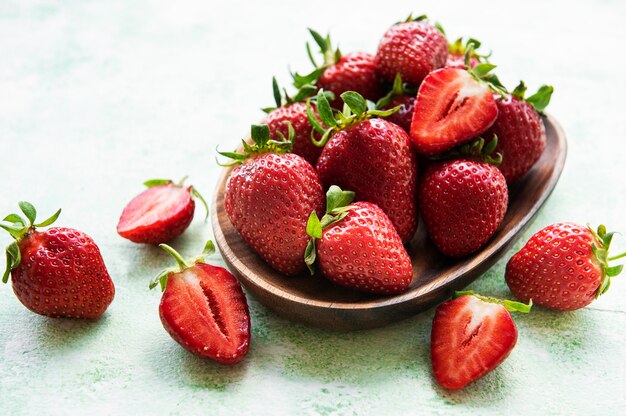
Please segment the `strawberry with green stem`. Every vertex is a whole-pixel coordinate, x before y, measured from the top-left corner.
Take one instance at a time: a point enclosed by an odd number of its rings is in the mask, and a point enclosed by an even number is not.
[[[143,182],[147,189],[131,200],[124,209],[117,226],[117,231],[120,236],[137,243],[156,244],[170,241],[183,233],[188,227],[193,219],[195,208],[194,198],[199,199],[206,209],[205,222],[208,217],[209,211],[207,203],[194,186],[190,185],[184,185],[187,175],[177,183],[168,179],[154,179]]]
[[[306,268],[303,257],[308,240],[306,232],[306,224],[311,211],[315,210],[321,213],[323,209],[324,197],[322,186],[316,171],[304,158],[290,152],[294,137],[293,127],[290,130],[289,139],[278,141],[270,139],[268,125],[253,125],[251,129],[252,145],[242,140],[243,152],[218,152],[224,156],[234,160],[229,164],[235,166],[227,180],[224,198],[224,205],[228,218],[246,243],[266,261],[272,268],[286,275],[296,275]]]
[[[621,273],[624,265],[610,266],[610,262],[626,257],[626,253],[609,256],[609,249],[615,233],[607,231],[605,225],[600,225],[596,232],[590,227],[567,222],[549,225],[533,235],[519,252],[512,257],[507,264],[505,278],[508,286],[515,297],[524,301],[531,299],[538,305],[555,310],[570,311],[585,307],[607,291],[611,282],[611,278]]]
[[[459,37],[455,42],[449,44],[449,54],[446,62],[445,67],[464,69],[467,67],[473,68],[481,63],[486,62],[491,54],[484,55],[477,52],[477,51],[481,46],[481,42],[471,37],[466,40],[468,41],[463,42],[463,37]],[[466,62],[466,56],[469,50],[469,61]]]
[[[114,298],[115,289],[97,245],[89,236],[75,229],[62,227],[53,227],[42,231],[38,228],[46,227],[54,223],[60,215],[61,209],[44,221],[36,222],[37,211],[32,204],[22,201],[19,206],[25,218],[17,214],[11,214],[5,217],[0,224],[15,240],[6,249],[7,266],[2,278],[3,283],[7,283],[10,275],[14,292],[22,304],[33,312],[51,317],[94,319],[102,315]]]
[[[379,206],[391,220],[403,242],[409,242],[415,233],[417,226],[416,186],[417,180],[417,164],[408,135],[398,126],[379,117],[386,117],[397,111],[399,107],[384,111],[373,109],[373,103],[368,103],[360,94],[351,91],[343,93],[341,97],[345,103],[343,112],[333,111],[320,90],[317,99],[317,109],[323,123],[328,126],[325,130],[319,123],[315,124],[312,112],[308,114],[315,129],[322,133],[322,139],[313,143],[324,147],[316,167],[322,182],[327,189],[331,185],[337,185],[355,192],[357,200],[371,202]]]
[[[507,358],[515,346],[518,336],[517,330],[509,312],[529,313],[533,302],[526,304],[482,296],[470,291],[455,292],[454,299],[439,305],[436,309],[431,332],[431,356],[433,373],[438,383],[445,388],[452,390],[460,389],[491,372]]]
[[[545,127],[541,116],[549,103],[553,92],[553,86],[542,85],[535,94],[525,98],[526,86],[522,80],[510,95],[493,94],[498,108],[498,115],[494,123],[485,135],[497,135],[499,139],[497,150],[505,156],[503,162],[499,167],[508,183],[513,183],[522,178],[535,164],[540,158],[545,147],[546,139]]]
[[[317,93],[318,88],[310,84],[303,85],[293,97],[289,96],[286,90],[281,93],[280,88],[275,78],[272,81],[274,98],[276,103],[276,107],[263,109],[268,113],[263,123],[269,126],[271,139],[276,140],[281,140],[289,135],[289,128],[290,124],[294,132],[294,139],[292,148],[292,152],[301,156],[314,166],[319,156],[322,149],[314,145],[311,141],[312,134],[319,138],[320,134],[313,131],[311,124],[307,116],[307,107],[305,102],[308,98]],[[329,100],[333,98],[332,93],[327,93]],[[315,105],[313,104],[313,113],[316,114]],[[318,120],[319,116],[315,115]]]
[[[159,315],[164,327],[173,339],[186,349],[199,357],[213,360],[221,364],[230,365],[240,362],[248,352],[250,341],[250,317],[246,298],[240,285],[233,275],[224,268],[207,264],[204,259],[215,251],[213,243],[209,239],[201,255],[185,261],[177,251],[165,244],[158,245],[175,259],[177,266],[163,270],[150,283],[151,290],[159,284],[163,293],[159,307]]]
[[[363,52],[354,52],[343,56],[338,47],[334,50],[329,34],[325,37],[310,28],[309,31],[318,47],[323,58],[323,63],[319,65],[314,58],[309,43],[306,44],[308,56],[315,69],[307,75],[293,74],[294,86],[299,89],[306,85],[313,84],[318,87],[334,94],[334,98],[330,102],[332,106],[338,108],[342,103],[339,97],[345,91],[356,91],[367,99],[375,101],[383,95],[381,81],[375,64],[373,55]]]
[[[320,220],[316,212],[311,212],[306,229],[311,238],[305,251],[305,262],[313,275],[316,259],[323,276],[335,283],[356,290],[381,294],[394,294],[402,292],[407,289],[412,279],[412,266],[410,258],[391,222],[384,212],[377,205],[367,202],[352,202],[355,195],[352,191],[343,191],[340,187],[332,185],[328,191],[326,213]]]

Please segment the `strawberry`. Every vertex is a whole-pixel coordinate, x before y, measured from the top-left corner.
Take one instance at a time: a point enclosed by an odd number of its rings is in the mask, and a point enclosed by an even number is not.
[[[489,163],[466,159],[458,159],[436,163],[428,167],[419,186],[420,210],[430,238],[441,252],[450,257],[461,257],[476,251],[486,243],[499,227],[505,215],[508,203],[508,191],[506,181],[497,167]]]
[[[312,84],[334,94],[334,99],[330,101],[332,107],[340,108],[342,102],[339,97],[345,91],[355,91],[370,100],[377,101],[383,94],[382,86],[373,55],[365,52],[355,52],[344,55],[337,49],[333,49],[329,34],[325,38],[311,28],[309,30],[323,57],[323,64],[319,65],[314,59],[309,46],[307,42],[307,53],[315,69],[310,73],[305,75],[293,74],[295,88],[300,88],[308,84]]]
[[[206,210],[205,221],[208,216],[208,207],[205,200],[193,186],[183,186],[186,177],[176,184],[172,180],[160,179],[149,180],[143,183],[148,189],[139,194],[128,203],[122,213],[117,226],[117,231],[120,236],[137,243],[156,244],[169,241],[181,235],[189,226],[194,216],[195,204],[193,197],[198,198],[203,204]]]
[[[232,274],[225,269],[205,263],[204,257],[214,253],[213,243],[209,240],[206,245],[202,255],[186,261],[172,248],[164,244],[159,246],[173,256],[179,266],[162,271],[150,284],[151,289],[160,284],[163,293],[159,307],[160,318],[164,327],[173,339],[190,352],[202,358],[208,358],[226,366],[240,362],[248,352],[250,341],[250,318],[246,298],[239,283]]]
[[[382,110],[392,109],[398,107],[398,110],[385,119],[399,126],[408,134],[410,134],[410,129],[413,116],[417,90],[402,82],[402,77],[398,74],[395,79],[391,90],[387,95],[379,100],[376,104],[376,108]]]
[[[393,25],[383,36],[379,44],[375,59],[376,65],[381,76],[391,83],[397,74],[400,74],[403,80],[412,84],[418,86],[429,73],[445,65],[448,54],[448,43],[443,33],[425,20],[427,16],[421,16],[415,19],[411,17],[406,21]]]
[[[418,152],[428,156],[434,155],[471,140],[487,130],[495,121],[498,113],[498,109],[490,88],[501,91],[501,85],[495,75],[488,73],[496,66],[484,63],[471,70],[467,70],[452,68],[443,68],[435,71],[428,75],[420,87],[417,95],[411,128],[410,136]]]
[[[29,202],[20,202],[19,206],[26,219],[16,214],[9,214],[0,225],[16,240],[8,246],[6,251],[7,265],[2,280],[6,284],[10,273],[15,295],[25,307],[38,314],[53,317],[94,319],[102,315],[114,298],[115,289],[96,243],[88,236],[82,232],[71,228],[55,227],[40,232],[36,227],[46,227],[55,222],[61,212],[60,208],[54,215],[44,221],[35,224],[36,210]]]
[[[347,116],[345,112],[334,118],[331,110],[325,101],[322,93],[318,94],[318,108],[321,118],[327,126],[332,126],[325,132],[323,137],[328,140],[316,166],[321,180],[325,187],[335,184],[339,186],[352,189],[356,194],[357,200],[371,202],[379,206],[391,220],[403,242],[409,242],[417,229],[417,212],[416,195],[417,165],[408,134],[398,126],[380,118],[368,119],[375,115],[387,115],[396,109],[386,112],[367,110],[367,104],[363,97],[354,92],[346,92],[341,96],[354,114]]]
[[[531,304],[527,305],[516,302],[486,297],[475,294],[471,291],[455,293],[455,299],[445,302],[436,308],[431,334],[431,354],[433,373],[438,383],[446,389],[454,390],[463,388],[468,384],[482,377],[500,365],[509,355],[517,341],[517,330],[509,311],[530,312]]]
[[[270,138],[277,141],[289,136],[289,125],[291,124],[295,135],[292,152],[301,156],[314,166],[321,153],[322,149],[314,145],[311,139],[312,133],[318,140],[321,135],[312,130],[312,126],[307,117],[307,107],[305,102],[308,97],[317,92],[317,88],[315,86],[308,84],[301,87],[294,97],[290,97],[286,91],[282,94],[275,78],[273,78],[273,90],[276,107],[264,109],[268,114],[263,123],[268,125],[270,130]],[[312,111],[316,118],[319,118],[314,105]]]
[[[233,225],[247,244],[259,254],[272,267],[285,275],[294,275],[303,271],[306,266],[303,260],[303,256],[307,243],[306,225],[309,214],[313,209],[322,212],[324,201],[322,185],[314,168],[303,157],[290,153],[283,153],[290,150],[293,139],[293,128],[290,134],[291,142],[287,141],[278,142],[269,139],[269,127],[265,125],[254,125],[252,129],[252,145],[244,142],[244,154],[219,152],[224,156],[233,158],[238,166],[233,169],[227,181],[224,199],[224,204],[227,215]]]
[[[614,233],[608,233],[602,224],[595,233],[590,227],[581,226],[574,223],[557,223],[544,228],[532,236],[525,246],[511,258],[507,264],[505,278],[508,286],[514,296],[525,301],[531,299],[537,304],[547,308],[564,311],[576,310],[587,306],[595,299],[607,291],[610,285],[610,278],[619,274],[623,270],[623,265],[609,266],[609,262],[624,257],[626,253],[620,255],[609,257],[608,252]]]
[[[307,232],[311,237],[305,256],[305,260],[313,275],[316,257],[323,275],[336,284],[360,291],[383,294],[393,294],[402,292],[407,289],[412,279],[412,266],[410,258],[391,222],[384,212],[377,205],[367,202],[359,202],[349,205],[354,198],[354,192],[342,191],[338,186],[331,186],[327,194],[327,211],[320,221],[315,211],[311,212],[307,226]]]
[[[543,85],[537,93],[525,99],[524,95],[526,90],[525,84],[521,81],[512,94],[502,97],[498,95],[494,95],[498,109],[498,117],[486,135],[496,135],[498,139],[498,147],[495,149],[504,155],[503,163],[499,166],[508,183],[513,183],[525,175],[540,158],[544,150],[546,139],[545,127],[540,115],[549,103],[553,87]]]
[[[469,37],[465,44],[463,42],[463,38],[459,38],[454,42],[449,45],[449,54],[446,62],[445,67],[464,69],[468,67],[473,68],[479,64],[489,56],[479,54],[476,50],[480,48],[481,44],[478,40]]]

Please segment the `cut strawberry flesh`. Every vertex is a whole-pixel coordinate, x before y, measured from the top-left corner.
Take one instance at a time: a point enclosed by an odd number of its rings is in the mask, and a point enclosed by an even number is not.
[[[231,273],[222,268],[199,262],[179,273],[171,273],[160,305],[160,314],[163,324],[173,338],[186,349],[199,356],[212,359],[222,364],[233,364],[241,361],[248,351],[250,339],[250,319],[246,300],[240,285]]]
[[[152,187],[146,190],[133,199],[125,208],[120,219],[117,229],[120,234],[130,232],[145,227],[149,227],[155,224],[176,216],[187,207],[191,200],[191,196],[188,188],[170,184]]]
[[[433,324],[431,336],[431,354],[434,376],[441,385],[448,389],[459,389],[490,372],[500,364],[509,354],[515,345],[517,338],[517,331],[514,323],[508,311],[500,304],[486,302],[473,296],[464,296],[457,299],[444,303],[437,308]]]
[[[429,74],[421,85],[416,99],[411,128],[411,138],[418,152],[427,155],[432,155],[446,151],[453,147],[468,141],[478,136],[485,131],[494,123],[497,116],[497,105],[489,88],[475,79],[465,70],[453,68],[443,68]]]

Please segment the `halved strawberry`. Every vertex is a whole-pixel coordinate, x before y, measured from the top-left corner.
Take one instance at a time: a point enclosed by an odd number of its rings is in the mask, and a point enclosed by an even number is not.
[[[454,390],[462,388],[493,370],[508,357],[517,341],[517,331],[509,311],[529,312],[532,306],[516,302],[485,297],[467,291],[455,293],[457,297],[438,306],[433,321],[431,336],[431,356],[434,375],[439,384],[448,389]]]
[[[172,248],[164,244],[159,245],[174,257],[178,264],[178,268],[164,270],[151,282],[150,289],[159,284],[164,292],[159,307],[160,317],[163,325],[172,338],[189,351],[203,358],[209,358],[221,364],[234,364],[242,360],[248,352],[250,341],[250,318],[246,299],[240,285],[233,275],[224,268],[206,264],[203,257],[211,254],[214,250],[213,242],[208,241],[202,256],[186,261]]]
[[[495,121],[498,113],[498,109],[491,90],[489,84],[480,80],[495,66],[489,64],[481,64],[470,71],[456,68],[443,68],[430,73],[424,80],[419,89],[416,100],[411,127],[411,138],[418,152],[425,155],[434,155],[471,140],[487,130]]]
[[[195,209],[194,197],[198,198],[204,205],[208,216],[208,206],[203,198],[193,186],[184,186],[183,183],[185,178],[176,184],[172,180],[160,179],[148,180],[143,184],[149,188],[129,202],[122,212],[117,228],[118,235],[137,243],[157,244],[169,241],[182,234],[192,221]]]

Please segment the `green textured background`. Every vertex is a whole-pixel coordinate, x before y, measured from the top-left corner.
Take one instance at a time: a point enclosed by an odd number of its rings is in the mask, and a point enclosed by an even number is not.
[[[141,182],[150,177],[181,177],[185,174],[209,198],[219,173],[214,159],[216,144],[229,149],[261,115],[259,108],[272,104],[270,80],[274,73],[286,84],[289,63],[293,69],[308,69],[304,47],[307,26],[331,32],[345,50],[374,50],[386,27],[412,12],[425,12],[442,23],[451,36],[472,35],[494,50],[493,58],[505,83],[511,86],[523,77],[534,91],[543,81],[554,84],[556,91],[549,111],[559,119],[568,135],[570,150],[565,170],[557,188],[522,240],[549,223],[565,220],[607,224],[613,229],[626,231],[624,145],[626,131],[623,41],[626,37],[626,3],[622,1],[536,1],[481,4],[474,2],[383,2],[374,9],[363,9],[364,2],[181,2],[140,0],[96,2],[1,1],[0,6],[0,214],[14,211],[20,198],[34,202],[42,215],[64,207],[59,224],[80,228],[98,242],[117,289],[116,299],[102,319],[92,322],[47,319],[28,312],[14,297],[9,285],[0,288],[0,415],[49,414],[395,414],[618,414],[623,412],[625,387],[626,282],[619,276],[608,294],[586,309],[571,313],[555,313],[537,308],[529,316],[514,316],[519,330],[518,346],[501,367],[463,391],[451,393],[438,388],[431,377],[428,345],[432,310],[387,328],[353,333],[334,333],[302,326],[280,318],[249,297],[253,328],[252,347],[246,361],[230,369],[193,357],[168,337],[158,318],[159,293],[147,289],[148,280],[170,260],[159,249],[131,244],[115,235],[115,224],[125,203],[142,189]],[[471,287],[486,295],[509,296],[503,277],[505,263],[521,241]],[[172,244],[188,256],[197,252],[212,232],[199,214],[188,231]],[[615,248],[626,249],[622,236]],[[9,243],[8,235],[1,235],[0,244]],[[222,264],[219,254],[210,261]]]

